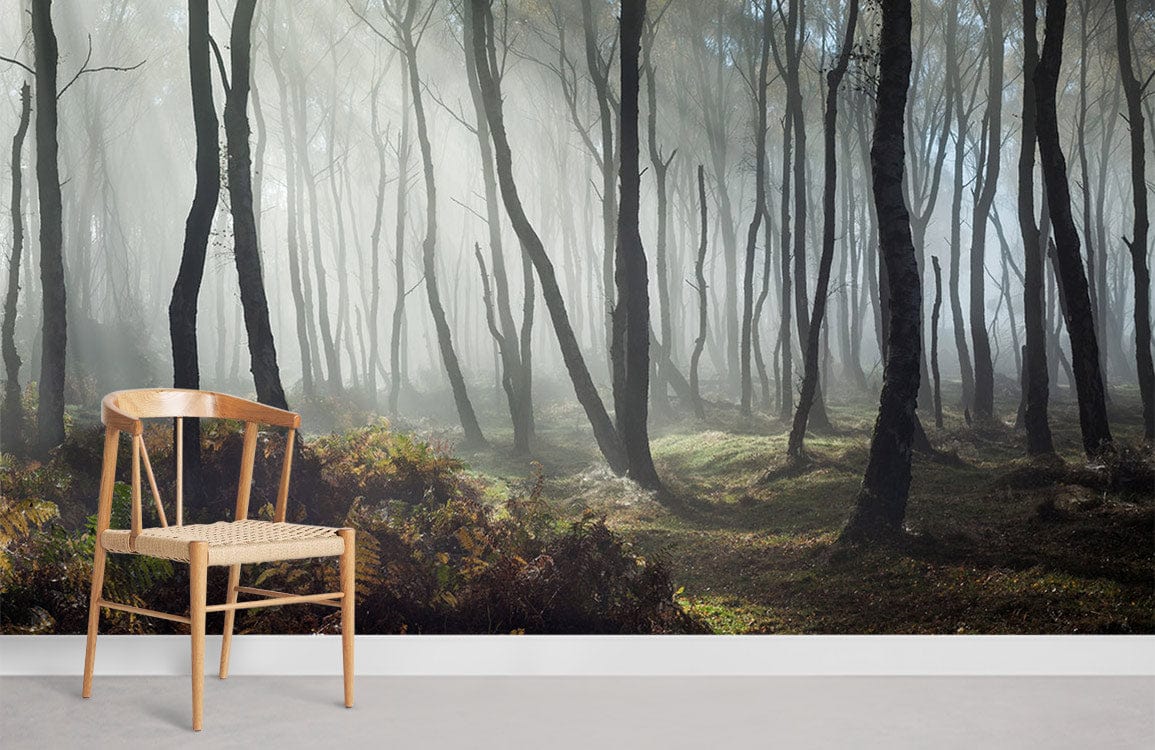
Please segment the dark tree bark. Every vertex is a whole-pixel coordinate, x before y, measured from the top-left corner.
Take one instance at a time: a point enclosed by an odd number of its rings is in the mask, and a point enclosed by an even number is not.
[[[193,120],[196,142],[195,170],[196,180],[193,200],[186,220],[183,250],[168,312],[173,361],[173,385],[177,388],[200,389],[197,323],[197,309],[208,245],[221,189],[219,125],[214,104],[210,53],[208,0],[189,0],[188,54]],[[201,450],[199,419],[182,419],[185,466],[194,478],[199,473]]]
[[[754,309],[754,281],[756,246],[758,234],[766,208],[765,185],[767,117],[767,82],[772,16],[768,4],[762,7],[760,52],[754,95],[756,130],[754,135],[755,147],[755,196],[753,214],[748,230],[743,269],[743,303],[741,323],[740,356],[740,374],[741,414],[748,416],[752,414],[753,396],[753,384],[751,364],[753,341]]]
[[[1152,363],[1150,308],[1151,279],[1147,261],[1149,222],[1145,175],[1144,114],[1142,108],[1143,87],[1136,77],[1132,66],[1130,25],[1126,0],[1114,0],[1116,27],[1116,37],[1120,71],[1127,104],[1131,151],[1131,181],[1134,213],[1132,235],[1129,241],[1124,238],[1131,255],[1135,289],[1134,322],[1138,377],[1143,407],[1144,436],[1149,441],[1155,438],[1155,370]]]
[[[874,199],[877,205],[881,249],[889,279],[890,299],[887,331],[888,341],[879,411],[872,436],[868,463],[854,512],[842,534],[842,540],[855,541],[892,537],[900,533],[905,515],[911,477],[911,448],[920,375],[920,335],[921,284],[902,187],[904,160],[904,115],[911,68],[911,0],[882,0],[876,120],[871,155]]]
[[[966,153],[966,132],[968,128],[970,115],[965,101],[961,76],[957,34],[948,33],[946,38],[947,73],[955,78],[952,88],[953,93],[957,127],[954,144],[953,163],[953,184],[949,239],[950,251],[948,281],[948,293],[951,311],[953,333],[959,364],[962,389],[962,406],[968,416],[974,400],[974,371],[971,360],[960,296],[961,234],[962,219],[961,210],[964,185],[963,175]],[[959,0],[951,0],[950,6],[946,11],[948,17],[957,17]]]
[[[501,89],[493,71],[492,17],[488,0],[469,0],[475,32],[472,49],[495,151],[495,161],[502,197],[513,228],[536,271],[567,370],[573,383],[576,396],[586,413],[601,451],[613,471],[619,474],[626,473],[628,464],[622,443],[592,380],[570,321],[552,263],[540,238],[526,216],[513,178],[512,155],[505,129]]]
[[[15,328],[20,287],[19,282],[20,266],[24,243],[24,229],[22,205],[23,174],[21,161],[24,141],[29,127],[31,111],[31,96],[29,83],[24,82],[21,87],[21,105],[18,126],[12,140],[11,157],[11,191],[10,212],[13,242],[9,259],[7,285],[3,310],[3,321],[0,327],[0,348],[4,360],[5,380],[3,400],[0,406],[0,453],[19,454],[23,452],[23,413],[19,380],[20,360],[15,341]]]
[[[781,235],[780,260],[780,318],[777,345],[781,359],[781,374],[779,383],[780,413],[783,419],[789,418],[794,409],[793,357],[791,325],[792,307],[792,276],[790,270],[791,222],[790,203],[790,167],[793,138],[793,117],[783,117],[783,155],[781,177],[780,231]]]
[[[1036,223],[1034,200],[1034,167],[1037,142],[1035,108],[1036,98],[1034,74],[1038,59],[1036,0],[1023,0],[1023,26],[1024,86],[1023,90],[1021,147],[1018,164],[1018,216],[1024,251],[1024,317],[1026,342],[1024,352],[1024,397],[1023,422],[1027,435],[1027,454],[1033,455],[1054,453],[1048,418],[1049,384],[1047,366],[1044,303],[1045,266],[1039,228]]]
[[[58,162],[57,103],[57,78],[58,48],[51,15],[52,0],[32,0],[32,28],[35,60],[36,162],[40,223],[39,233],[42,304],[42,335],[39,389],[37,449],[43,455],[64,441],[64,389],[67,341],[67,307],[63,251],[62,202]]]
[[[640,194],[639,137],[640,44],[646,11],[646,0],[623,0],[621,13],[620,198],[615,264],[616,302],[613,315],[614,330],[612,356],[614,368],[614,400],[616,427],[627,456],[629,476],[646,489],[661,490],[662,486],[653,463],[648,436],[648,417],[650,320],[647,261],[639,229]]]
[[[1098,343],[1089,299],[1088,286],[1079,249],[1079,239],[1072,216],[1066,166],[1059,135],[1056,96],[1066,18],[1066,0],[1048,0],[1044,24],[1044,41],[1039,62],[1035,70],[1037,132],[1044,182],[1055,241],[1056,257],[1065,307],[1064,313],[1072,351],[1072,364],[1078,398],[1083,444],[1088,456],[1094,456],[1110,446],[1112,439],[1107,418],[1104,389],[1099,362]]]
[[[838,90],[847,71],[852,51],[859,7],[858,0],[850,0],[846,30],[842,48],[834,67],[827,74],[827,90],[824,120],[824,180],[823,203],[824,221],[821,253],[813,307],[804,354],[804,374],[799,401],[788,440],[787,455],[792,461],[803,458],[803,443],[810,411],[818,391],[820,338],[825,312],[835,245],[835,202],[837,186],[837,171],[836,148]]]
[[[250,56],[252,24],[256,0],[238,0],[232,23],[230,40],[231,82],[226,95],[224,122],[227,141],[230,208],[232,214],[235,244],[234,253],[249,346],[251,368],[259,402],[280,408],[288,408],[280,376],[263,279],[255,217],[253,211],[251,164],[249,140],[250,131],[247,112],[250,81]]]
[[[987,100],[985,120],[987,143],[985,150],[986,162],[981,171],[981,188],[976,192],[972,217],[972,233],[970,267],[970,322],[974,359],[974,415],[980,419],[991,419],[994,415],[994,371],[985,314],[985,256],[987,223],[997,187],[1000,170],[1002,97],[1003,82],[1004,38],[1002,16],[1002,0],[995,0],[990,6],[985,17],[989,55]]]
[[[932,256],[932,263],[935,282],[935,295],[932,312],[931,353],[930,359],[931,375],[933,379],[933,403],[936,428],[941,430],[943,426],[943,418],[938,357],[938,334],[941,303],[941,270],[937,256]]]
[[[472,54],[466,54],[466,71],[477,124],[472,129],[478,141],[486,203],[486,215],[493,274],[496,319],[499,325],[500,336],[496,338],[500,354],[503,386],[506,393],[513,431],[514,453],[521,456],[529,453],[534,430],[534,416],[531,387],[531,364],[528,358],[529,343],[527,327],[524,347],[512,315],[501,228],[500,203],[494,168],[492,145]],[[472,14],[465,10],[463,14],[464,42],[467,52],[470,48],[473,32]],[[531,268],[526,291],[529,304],[528,312],[522,309],[527,321],[532,321],[533,278]]]
[[[695,274],[698,303],[698,329],[691,358],[690,371],[690,387],[693,395],[695,415],[699,419],[705,419],[705,411],[700,389],[699,374],[699,362],[706,343],[708,331],[708,302],[704,267],[707,245],[708,224],[707,219],[707,201],[705,187],[704,166],[699,164],[697,170],[697,181],[700,211],[700,240],[695,263]]]

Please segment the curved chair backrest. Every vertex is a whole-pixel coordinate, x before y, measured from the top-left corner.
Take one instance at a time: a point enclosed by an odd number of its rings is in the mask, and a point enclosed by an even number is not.
[[[132,438],[132,507],[130,544],[134,544],[142,528],[141,489],[141,471],[142,459],[161,525],[167,527],[168,523],[143,438],[143,419],[175,419],[176,499],[176,526],[183,524],[183,418],[216,418],[242,421],[246,424],[236,504],[236,520],[247,518],[255,456],[258,426],[262,424],[287,428],[286,446],[274,514],[274,521],[284,521],[295,433],[301,422],[299,414],[226,394],[188,389],[159,388],[115,391],[102,399],[102,421],[106,428],[97,525],[99,534],[109,526],[120,432],[128,433]]]

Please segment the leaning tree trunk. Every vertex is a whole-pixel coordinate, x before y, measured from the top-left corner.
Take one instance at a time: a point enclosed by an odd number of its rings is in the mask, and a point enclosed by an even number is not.
[[[692,393],[695,416],[700,420],[705,419],[705,411],[700,389],[699,376],[699,364],[708,334],[708,303],[704,265],[707,248],[707,204],[703,164],[698,164],[697,180],[700,210],[700,240],[695,263],[695,274],[698,305],[698,330],[691,357],[690,372],[690,385]]]
[[[902,186],[904,161],[904,116],[911,69],[911,0],[882,0],[876,120],[871,155],[874,199],[877,205],[881,249],[889,282],[888,341],[879,411],[872,436],[868,463],[854,512],[842,534],[842,540],[855,541],[892,537],[900,533],[905,515],[911,477],[912,442],[920,374],[920,338],[921,283]]]
[[[1131,255],[1135,287],[1134,321],[1138,377],[1143,407],[1144,436],[1148,440],[1155,438],[1155,371],[1153,367],[1151,347],[1150,296],[1151,280],[1147,260],[1149,223],[1145,175],[1144,114],[1142,108],[1143,87],[1137,79],[1132,67],[1131,50],[1131,35],[1126,0],[1114,0],[1116,23],[1116,33],[1120,72],[1127,103],[1131,142],[1131,179],[1134,205],[1133,232],[1130,241],[1125,240]]]
[[[513,178],[512,155],[505,129],[501,90],[493,72],[495,65],[492,59],[492,17],[487,0],[469,0],[475,31],[472,48],[495,152],[495,160],[502,197],[513,228],[535,268],[563,358],[578,400],[584,409],[601,452],[614,472],[623,475],[629,467],[623,446],[592,379],[568,316],[554,268],[540,238],[526,216]]]
[[[431,145],[429,140],[417,63],[417,48],[410,25],[403,27],[402,47],[406,57],[409,88],[422,162],[426,197],[426,232],[422,245],[422,254],[425,289],[435,327],[440,354],[447,373],[456,407],[463,428],[465,443],[476,448],[486,444],[470,399],[458,357],[453,345],[450,327],[441,300],[437,277],[436,251],[437,243],[437,199]]]
[[[985,314],[985,255],[987,224],[998,183],[1000,167],[1004,42],[1002,18],[1002,0],[995,0],[989,7],[988,25],[989,73],[987,97],[986,124],[987,131],[986,162],[982,172],[982,186],[975,198],[972,219],[972,234],[970,268],[970,321],[974,361],[974,415],[980,419],[991,419],[994,414],[994,373],[990,342],[987,330]]]
[[[58,162],[57,105],[57,77],[58,47],[51,16],[52,0],[32,0],[32,26],[34,49],[36,96],[36,161],[40,222],[40,273],[42,292],[42,334],[38,413],[38,451],[43,455],[64,441],[64,394],[67,339],[66,297],[63,251],[62,202]]]
[[[821,254],[812,315],[810,322],[804,355],[804,374],[799,401],[788,440],[787,455],[792,461],[803,458],[803,443],[810,410],[818,391],[820,338],[826,306],[835,242],[835,203],[837,184],[837,166],[835,148],[837,129],[837,112],[838,90],[849,65],[858,13],[858,0],[850,0],[846,33],[842,49],[835,65],[827,74],[827,92],[824,122],[824,184],[823,201],[824,221]]]
[[[640,45],[646,10],[646,0],[623,0],[621,12],[620,110],[621,116],[620,184],[617,241],[615,251],[616,302],[613,315],[614,403],[617,430],[627,456],[629,476],[646,489],[661,490],[662,486],[653,463],[648,436],[648,418],[650,319],[647,259],[640,235],[639,222],[640,205],[639,134]]]
[[[280,376],[263,279],[256,224],[253,207],[251,164],[249,140],[250,131],[247,111],[250,82],[250,62],[251,32],[256,0],[238,0],[233,19],[230,39],[232,80],[226,95],[224,118],[228,155],[228,185],[235,243],[234,252],[250,354],[251,368],[259,402],[280,408],[288,408]]]
[[[18,126],[12,142],[11,157],[11,199],[10,204],[13,239],[12,252],[9,259],[7,285],[3,310],[3,321],[0,327],[0,348],[4,360],[5,380],[3,399],[0,409],[0,453],[20,454],[24,448],[22,431],[23,419],[19,373],[21,362],[15,342],[15,329],[19,291],[19,274],[24,241],[24,228],[21,202],[22,196],[22,151],[30,120],[31,108],[30,86],[26,81],[21,88],[21,106]]]
[[[753,383],[751,361],[753,342],[754,310],[754,283],[756,244],[759,230],[766,211],[765,182],[767,119],[767,81],[771,27],[771,14],[765,8],[762,15],[762,27],[757,87],[755,98],[756,114],[755,151],[755,198],[752,218],[748,230],[743,269],[743,303],[741,323],[740,356],[740,375],[741,413],[746,416],[752,415],[753,395]]]
[[[177,388],[200,389],[197,325],[198,303],[208,246],[221,188],[219,128],[213,97],[210,51],[208,0],[189,0],[188,55],[194,130],[196,141],[195,174],[196,179],[193,200],[186,220],[183,250],[168,312],[173,361],[173,385]],[[185,468],[196,478],[200,468],[200,426],[199,419],[182,419]]]
[[[1044,301],[1045,266],[1039,228],[1036,223],[1034,200],[1034,159],[1037,146],[1034,73],[1038,62],[1036,0],[1023,0],[1024,70],[1021,147],[1018,165],[1018,216],[1024,251],[1024,319],[1026,340],[1024,358],[1024,398],[1023,421],[1027,435],[1027,453],[1032,456],[1055,452],[1048,420],[1049,383],[1047,370]]]
[[[1104,387],[1100,366],[1098,344],[1077,232],[1072,216],[1066,166],[1059,135],[1056,97],[1066,16],[1066,0],[1048,0],[1044,22],[1045,36],[1040,59],[1035,71],[1037,133],[1047,199],[1054,235],[1057,263],[1065,305],[1064,312],[1070,343],[1084,449],[1090,457],[1096,455],[1112,443],[1106,410]]]
[[[514,454],[521,455],[529,454],[534,430],[534,422],[531,387],[531,364],[528,359],[530,341],[526,339],[524,348],[512,315],[508,278],[503,247],[499,197],[494,169],[492,146],[476,72],[471,55],[466,54],[466,71],[476,119],[474,130],[478,143],[486,205],[486,214],[495,293],[494,307],[500,335],[496,338],[501,363],[502,375],[513,431]],[[467,46],[473,34],[472,14],[467,11],[463,13],[463,27]],[[532,269],[526,287],[527,321],[532,321]]]

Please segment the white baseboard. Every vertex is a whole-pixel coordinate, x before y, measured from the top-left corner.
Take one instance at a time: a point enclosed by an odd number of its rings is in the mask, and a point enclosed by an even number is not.
[[[569,676],[592,675],[633,676],[709,675],[726,676],[820,676],[827,675],[904,676],[966,675],[971,676],[1029,675],[1034,676],[1155,676],[1155,636],[506,636],[361,636],[356,638],[356,667],[358,675],[401,676]],[[278,636],[242,635],[233,639],[231,675],[340,675],[340,639],[335,636]],[[110,636],[99,637],[96,662],[97,675],[181,675],[190,672],[188,636]],[[0,676],[35,675],[81,675],[86,638],[62,635],[32,636],[0,635]],[[208,636],[205,662],[211,675],[219,659],[220,636]]]

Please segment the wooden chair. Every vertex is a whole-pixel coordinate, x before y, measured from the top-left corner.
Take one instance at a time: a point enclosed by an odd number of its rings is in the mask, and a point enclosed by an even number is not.
[[[102,417],[105,433],[83,683],[83,698],[90,698],[100,608],[120,610],[188,624],[191,632],[192,700],[193,730],[202,730],[206,612],[225,612],[219,678],[226,679],[236,609],[306,603],[340,607],[341,620],[345,706],[353,707],[353,658],[355,575],[355,531],[350,528],[332,528],[285,523],[294,439],[300,415],[228,395],[202,391],[173,389],[115,391],[102,400]],[[233,522],[183,525],[183,418],[187,418],[227,418],[245,422],[240,478]],[[190,564],[190,604],[188,617],[113,602],[103,598],[103,582],[107,552],[146,555]],[[299,595],[242,586],[239,581],[241,564],[339,556],[341,592]],[[261,424],[287,428],[286,446],[272,522],[247,519],[258,431]],[[143,419],[176,419],[175,525],[168,524],[143,438]],[[132,439],[131,485],[132,489],[131,529],[109,529],[120,433],[127,433]],[[206,604],[207,574],[209,566],[229,566],[229,574],[226,603]],[[141,470],[143,464],[155,503],[161,527],[142,527]],[[240,592],[260,598],[238,602]]]

